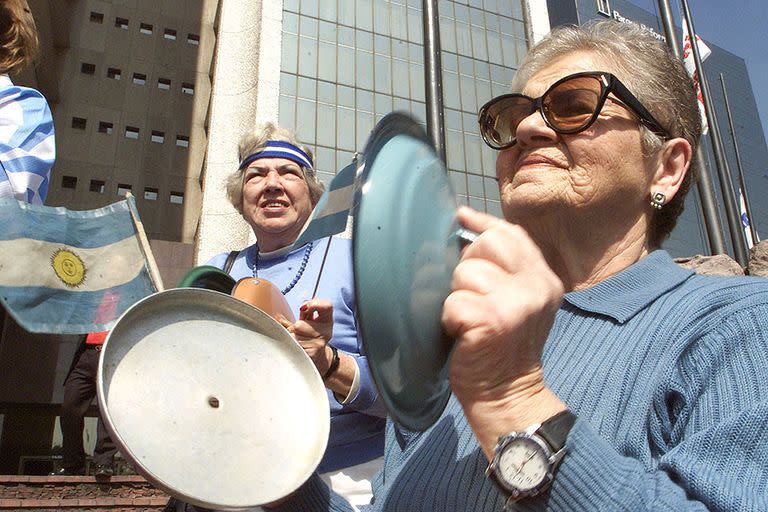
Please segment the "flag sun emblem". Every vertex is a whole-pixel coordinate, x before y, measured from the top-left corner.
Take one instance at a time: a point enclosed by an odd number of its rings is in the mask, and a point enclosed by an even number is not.
[[[58,278],[66,285],[70,287],[76,287],[84,282],[86,275],[86,269],[82,259],[73,252],[67,249],[59,249],[51,256],[51,264]]]

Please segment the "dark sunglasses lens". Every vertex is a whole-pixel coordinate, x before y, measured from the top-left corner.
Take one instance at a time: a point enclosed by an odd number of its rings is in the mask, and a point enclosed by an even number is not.
[[[544,115],[553,128],[564,133],[572,133],[583,129],[591,123],[597,112],[600,101],[601,89],[601,83],[597,77],[576,77],[558,84],[547,92],[542,102]]]
[[[498,149],[510,146],[515,140],[517,127],[522,120],[532,113],[533,101],[525,96],[511,96],[501,97],[488,105],[481,113],[479,121],[481,133],[486,142],[493,148]]]

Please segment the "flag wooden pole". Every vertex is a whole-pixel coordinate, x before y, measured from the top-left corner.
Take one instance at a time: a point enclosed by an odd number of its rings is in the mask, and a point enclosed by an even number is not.
[[[328,239],[328,243],[325,249],[320,268],[313,292],[311,297],[315,299],[317,291],[319,287],[319,283],[323,272],[324,267],[329,250],[331,242],[333,237],[329,235]]]
[[[136,210],[135,202],[131,200],[133,197],[131,193],[127,191],[126,200],[128,201],[129,209],[133,222],[136,228],[140,248],[147,264],[149,276],[157,292],[165,291],[161,276],[152,252],[148,239],[144,230],[143,225]]]

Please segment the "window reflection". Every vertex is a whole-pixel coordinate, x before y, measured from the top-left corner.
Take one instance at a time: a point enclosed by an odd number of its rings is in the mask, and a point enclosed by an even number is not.
[[[423,126],[426,118],[421,0],[284,0],[279,108],[279,123],[296,128],[300,138],[309,144],[315,153],[318,174],[325,182],[350,162],[355,151],[361,151],[375,123],[392,110],[410,112]],[[495,170],[496,153],[481,143],[476,124],[476,108],[494,96],[508,92],[511,78],[527,47],[521,0],[488,0],[465,2],[442,0],[439,4],[446,152],[450,180],[461,201],[500,216]]]

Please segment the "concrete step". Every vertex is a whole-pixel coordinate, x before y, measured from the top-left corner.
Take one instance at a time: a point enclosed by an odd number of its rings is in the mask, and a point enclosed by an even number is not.
[[[52,511],[81,512],[100,510],[116,512],[161,511],[169,499],[168,495],[149,484],[143,477],[136,475],[118,475],[105,480],[97,480],[92,476],[48,476],[0,475],[0,511],[12,510],[45,512]]]

